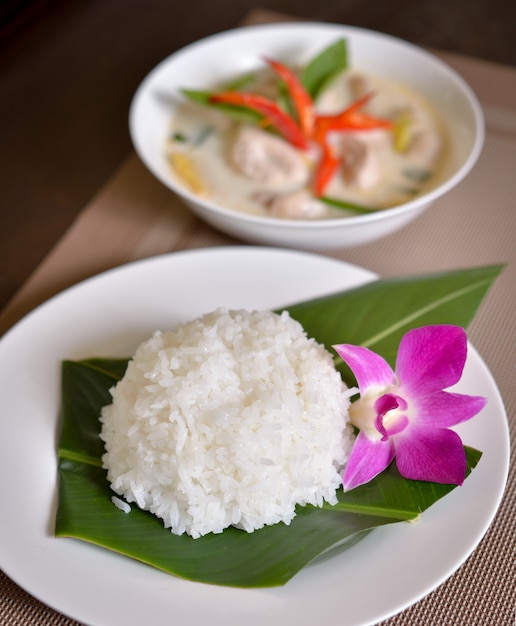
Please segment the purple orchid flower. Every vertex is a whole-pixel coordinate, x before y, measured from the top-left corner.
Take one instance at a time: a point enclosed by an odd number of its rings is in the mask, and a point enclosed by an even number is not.
[[[447,325],[435,325],[413,329],[405,334],[399,345],[395,372],[381,356],[364,347],[342,344],[333,347],[354,373],[359,387],[360,398],[352,403],[349,411],[351,423],[360,430],[346,466],[343,480],[345,492],[367,482],[385,469],[395,457],[398,470],[404,478],[448,484],[461,485],[465,479],[466,467],[466,456],[460,437],[448,428],[475,416],[486,404],[486,398],[443,391],[458,382],[462,374],[467,354],[467,337],[463,328]]]

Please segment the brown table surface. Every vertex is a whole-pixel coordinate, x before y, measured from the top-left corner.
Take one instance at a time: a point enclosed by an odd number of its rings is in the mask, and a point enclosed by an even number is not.
[[[105,141],[120,141],[119,149],[111,150],[109,158],[94,166],[96,154],[87,136],[81,137],[86,155],[78,172],[65,153],[56,161],[56,146],[49,147],[54,162],[63,166],[50,181],[39,180],[31,169],[29,179],[19,183],[17,203],[34,202],[38,192],[45,199],[45,184],[54,210],[58,204],[65,208],[70,198],[83,200],[77,211],[63,208],[60,217],[46,216],[44,204],[31,214],[31,222],[18,231],[14,241],[2,234],[2,261],[6,267],[2,274],[2,296],[9,301],[0,316],[0,333],[7,331],[19,318],[52,295],[86,277],[133,260],[184,249],[235,244],[233,240],[201,223],[147,172],[132,152],[123,160],[128,140],[113,132]],[[516,255],[516,217],[514,208],[516,193],[516,69],[460,55],[438,53],[467,79],[480,99],[486,118],[486,143],[479,162],[466,180],[414,223],[398,233],[371,245],[318,253],[364,266],[386,277],[502,262],[509,264],[489,294],[470,329],[470,338],[495,376],[505,402],[512,434],[516,426],[516,386],[514,374]],[[391,625],[482,624],[513,625],[516,600],[514,508],[516,489],[512,464],[506,492],[497,516],[479,546],[454,575],[419,603],[383,623]],[[72,624],[76,623],[34,599],[4,575],[0,573],[0,624]],[[282,16],[257,11],[248,16],[247,23],[277,19]],[[43,101],[50,119],[57,125],[54,105],[59,111],[59,102]],[[123,20],[123,4],[112,9]],[[118,159],[120,166],[112,176],[113,159]],[[22,159],[24,146],[20,146],[15,158]],[[45,159],[45,146],[40,146],[40,158]],[[73,118],[73,109],[60,112]],[[80,13],[80,3],[69,3]],[[74,25],[79,31],[82,23],[78,18]],[[141,76],[149,69],[143,62]],[[67,182],[68,175],[74,177],[73,185]],[[85,80],[84,89],[94,87]],[[40,26],[52,30],[52,23]],[[84,165],[91,159],[91,171]],[[61,197],[58,181],[63,183]]]

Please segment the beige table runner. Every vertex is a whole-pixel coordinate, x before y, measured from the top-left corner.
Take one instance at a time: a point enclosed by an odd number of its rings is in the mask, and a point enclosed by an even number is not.
[[[470,338],[494,374],[505,402],[513,435],[516,427],[515,325],[516,291],[516,69],[500,67],[474,60],[442,54],[443,58],[462,74],[478,94],[484,109],[487,133],[485,147],[478,163],[467,179],[415,222],[400,232],[373,244],[348,249],[314,252],[363,266],[384,276],[404,275],[503,262],[509,265],[487,297],[469,332]],[[228,245],[239,243],[199,221],[166,189],[151,176],[133,154],[90,202],[44,261],[0,315],[0,333],[4,332],[26,313],[55,293],[83,279],[115,266],[150,256],[184,249]],[[413,607],[386,621],[383,625],[514,625],[516,601],[516,542],[514,520],[516,489],[514,471],[513,465],[504,499],[494,522],[475,552],[455,574],[435,591]],[[32,624],[69,626],[76,623],[45,606],[27,594],[6,576],[0,572],[0,623],[11,626]],[[270,21],[279,16],[255,11],[247,22]]]

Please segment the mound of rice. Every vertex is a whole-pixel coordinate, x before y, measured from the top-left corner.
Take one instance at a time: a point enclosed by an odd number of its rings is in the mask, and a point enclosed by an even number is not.
[[[111,391],[113,402],[102,410],[102,436],[106,450],[103,460],[113,490],[127,501],[158,516],[174,534],[187,533],[195,538],[211,532],[219,533],[232,524],[249,532],[279,522],[289,524],[295,515],[295,505],[334,503],[341,480],[340,470],[347,459],[353,437],[348,421],[349,392],[334,367],[331,355],[304,332],[303,328],[286,313],[231,311],[220,309],[168,332],[157,332],[138,348],[123,378]]]

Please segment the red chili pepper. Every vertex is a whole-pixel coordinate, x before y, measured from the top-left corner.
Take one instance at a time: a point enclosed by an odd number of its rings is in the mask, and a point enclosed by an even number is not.
[[[248,107],[264,115],[271,125],[275,127],[284,138],[296,147],[305,150],[309,148],[307,140],[294,120],[277,105],[274,101],[259,95],[249,93],[233,91],[228,91],[214,94],[210,98],[210,102],[220,102]]]
[[[341,112],[333,115],[325,115],[317,116],[314,122],[313,139],[322,147],[322,154],[315,180],[315,192],[318,197],[323,196],[325,188],[334,174],[339,163],[339,159],[334,154],[327,142],[327,134],[332,131],[357,130],[370,130],[379,128],[390,129],[394,124],[390,121],[382,118],[378,118],[359,111],[371,98],[374,94],[368,94],[353,103]]]
[[[371,93],[356,101],[341,112],[333,115],[323,115],[319,116],[315,119],[314,138],[320,143],[324,142],[328,132],[334,131],[353,130],[369,130],[381,128],[388,129],[393,128],[393,122],[383,118],[378,118],[359,111],[371,98],[374,94]]]
[[[281,63],[272,59],[264,58],[268,64],[278,75],[285,83],[295,108],[301,129],[306,138],[310,138],[313,131],[315,116],[312,99],[311,97],[293,71]]]
[[[335,172],[339,164],[339,158],[336,157],[332,149],[326,142],[321,145],[322,149],[322,154],[315,174],[314,189],[315,195],[318,197],[322,196],[326,187],[329,183]]]

